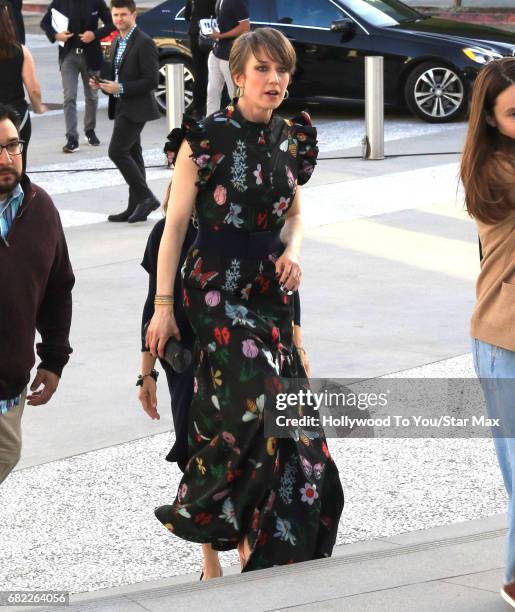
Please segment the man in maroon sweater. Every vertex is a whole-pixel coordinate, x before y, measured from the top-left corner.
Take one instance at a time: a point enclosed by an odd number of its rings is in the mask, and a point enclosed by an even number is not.
[[[57,388],[62,371],[72,350],[68,341],[72,312],[71,291],[75,281],[70,262],[65,239],[58,212],[47,193],[22,175],[22,143],[19,138],[18,117],[12,109],[0,104],[0,484],[19,461],[21,446],[21,422],[25,401],[30,405],[36,406],[48,403]],[[36,348],[41,361],[27,396],[26,389],[35,360],[34,345],[36,329],[42,337]]]

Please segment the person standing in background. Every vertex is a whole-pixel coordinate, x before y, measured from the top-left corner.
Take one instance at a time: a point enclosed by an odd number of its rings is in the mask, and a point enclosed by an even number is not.
[[[100,142],[95,132],[98,101],[98,92],[88,86],[89,77],[99,75],[103,60],[100,40],[112,32],[114,28],[109,10],[104,0],[52,0],[40,24],[50,41],[64,43],[64,46],[59,46],[59,62],[62,80],[64,101],[64,110],[67,142],[62,149],[64,153],[73,153],[79,149],[79,138],[77,126],[77,100],[78,78],[82,78],[86,105],[84,123],[86,142],[93,146],[98,146]],[[52,9],[55,9],[69,19],[68,30],[58,33],[52,25]],[[99,28],[99,19],[103,22],[103,27]]]
[[[208,72],[208,60],[210,49],[199,44],[199,35],[200,31],[199,22],[202,19],[208,19],[215,16],[215,0],[187,0],[185,12],[185,18],[189,25],[188,31],[190,40],[190,48],[192,55],[193,71],[194,75],[193,94],[193,104],[192,115],[197,119],[202,118],[205,113],[207,92]]]
[[[159,72],[158,50],[153,40],[136,26],[136,6],[133,0],[111,0],[112,19],[119,33],[111,49],[111,80],[90,80],[90,86],[95,89],[100,89],[109,96],[108,114],[110,119],[114,119],[114,126],[109,149],[109,157],[118,168],[129,187],[129,200],[127,209],[120,213],[109,215],[108,220],[112,222],[134,222],[145,221],[149,213],[159,208],[160,203],[147,185],[146,176],[141,144],[141,134],[146,122],[154,120],[160,117],[154,93],[158,86]]]
[[[217,0],[215,8],[219,31],[210,35],[217,42],[208,59],[208,73],[207,106],[206,112],[208,116],[220,109],[223,87],[225,82],[229,96],[233,100],[235,93],[235,88],[229,68],[229,57],[234,40],[240,35],[250,30],[250,19],[246,0]]]
[[[34,112],[39,113],[47,112],[47,108],[41,101],[41,89],[37,77],[33,58],[29,50],[23,45],[16,41],[14,26],[9,14],[9,8],[6,2],[0,0],[0,103],[8,105],[16,111],[20,118],[20,138],[23,142],[22,160],[24,172],[26,168],[28,146],[31,135],[31,120],[28,105],[25,99],[24,85],[30,98]]]
[[[13,23],[15,34],[16,41],[24,45],[25,43],[25,30],[22,12],[22,0],[5,0],[5,4],[7,5],[9,12],[10,17]]]

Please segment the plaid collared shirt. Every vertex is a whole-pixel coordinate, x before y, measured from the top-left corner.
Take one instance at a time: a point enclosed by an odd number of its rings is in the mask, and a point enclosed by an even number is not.
[[[129,40],[132,34],[136,28],[136,23],[129,31],[125,37],[126,38],[119,37],[118,45],[114,61],[115,71],[115,81],[119,83],[120,90],[118,94],[114,94],[114,97],[120,97],[124,92],[123,84],[119,82],[119,68],[125,51]]]
[[[7,237],[21,205],[24,195],[24,193],[20,185],[18,184],[6,201],[0,204],[0,236],[7,247],[8,245]],[[14,406],[19,404],[21,395],[15,398],[7,400],[0,400],[0,415],[4,414]]]

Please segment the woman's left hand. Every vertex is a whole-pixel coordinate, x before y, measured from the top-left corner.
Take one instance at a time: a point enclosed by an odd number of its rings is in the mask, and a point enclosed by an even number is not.
[[[286,249],[276,262],[276,276],[280,285],[285,289],[283,290],[293,291],[297,290],[300,284],[302,272],[299,261],[298,255]]]
[[[143,384],[139,387],[138,398],[144,410],[152,420],[159,420],[160,416],[157,409],[156,381],[150,376],[145,376],[143,380]]]

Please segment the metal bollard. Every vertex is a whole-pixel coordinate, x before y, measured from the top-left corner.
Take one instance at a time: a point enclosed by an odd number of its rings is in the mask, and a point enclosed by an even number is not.
[[[181,126],[182,118],[184,111],[184,65],[169,63],[165,65],[166,106],[167,104],[167,119],[168,131]]]
[[[384,159],[384,88],[383,57],[377,56],[367,56],[365,59],[365,107],[366,135],[363,140],[363,159],[374,160],[380,160]]]

